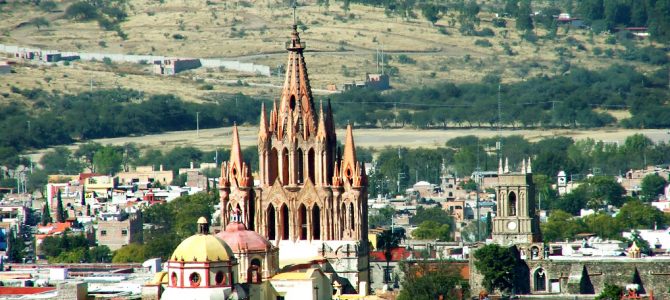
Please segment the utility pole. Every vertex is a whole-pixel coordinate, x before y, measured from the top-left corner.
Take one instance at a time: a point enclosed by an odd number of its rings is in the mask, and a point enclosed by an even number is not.
[[[199,136],[199,112],[196,112],[196,134],[198,138]]]
[[[479,141],[478,139],[477,146],[477,163],[475,180],[476,180],[476,215],[477,237],[477,241],[481,241],[480,218],[481,220],[480,211],[480,201],[479,188],[481,176],[480,162],[479,157],[479,152],[480,144],[479,146]]]
[[[502,143],[501,138],[501,121],[502,123],[501,116],[502,115],[501,108],[501,85],[499,82],[498,87],[498,136],[498,140],[496,145],[497,151],[498,160],[502,159],[501,158]]]
[[[384,56],[384,51],[383,42],[381,45],[381,73],[383,76],[384,72],[384,63],[385,65]]]

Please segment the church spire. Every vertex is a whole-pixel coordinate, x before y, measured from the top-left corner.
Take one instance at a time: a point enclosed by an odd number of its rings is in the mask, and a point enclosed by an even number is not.
[[[228,165],[228,180],[237,185],[243,187],[248,185],[253,182],[250,178],[250,171],[243,158],[242,151],[239,140],[238,129],[236,123],[233,127],[232,136],[232,143],[230,157]]]
[[[239,140],[238,129],[236,124],[234,124],[232,132],[232,142],[230,156],[230,162],[231,166],[229,167],[233,168],[237,167],[239,172],[239,170],[240,169],[243,162],[243,160],[241,148]]]
[[[347,125],[345,140],[344,151],[343,155],[341,169],[342,167],[342,172],[341,176],[352,184],[358,180],[355,179],[360,179],[359,169],[358,162],[356,158],[355,146],[354,144],[352,124]]]
[[[301,41],[297,29],[296,22],[292,27],[291,38],[286,47],[289,53],[286,68],[285,79],[282,91],[278,114],[278,122],[280,127],[285,126],[289,114],[293,114],[294,120],[297,124],[301,124],[306,127],[304,131],[306,136],[316,134],[316,121],[314,111],[313,97],[303,54],[305,47],[305,43]],[[300,132],[304,128],[298,128]],[[282,127],[279,132],[283,131]]]
[[[268,130],[267,126],[268,126],[267,122],[265,106],[262,102],[259,130],[259,140],[263,141],[267,140],[269,131]]]
[[[319,120],[317,132],[317,139],[321,141],[325,141],[327,138],[327,131],[325,117],[323,109],[323,104],[321,101],[320,103]]]

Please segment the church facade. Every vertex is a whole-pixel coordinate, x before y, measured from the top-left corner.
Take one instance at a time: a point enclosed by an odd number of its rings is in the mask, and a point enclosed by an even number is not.
[[[282,265],[321,264],[326,272],[332,272],[332,279],[342,285],[345,291],[367,289],[369,274],[367,226],[367,180],[362,164],[357,160],[351,124],[347,128],[343,149],[338,149],[333,115],[330,103],[315,105],[311,90],[303,52],[305,48],[294,25],[290,40],[287,44],[288,58],[284,83],[279,102],[275,101],[268,116],[265,107],[261,106],[258,139],[259,171],[258,185],[254,185],[251,169],[243,160],[237,128],[234,127],[230,160],[222,164],[220,181],[221,219],[222,225],[226,226],[233,211],[239,210],[245,226],[263,236],[280,249],[278,254]]]

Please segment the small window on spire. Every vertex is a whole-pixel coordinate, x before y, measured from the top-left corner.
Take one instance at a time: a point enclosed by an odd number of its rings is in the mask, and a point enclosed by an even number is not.
[[[289,108],[292,110],[294,110],[296,105],[296,100],[294,95],[291,95],[289,102]]]

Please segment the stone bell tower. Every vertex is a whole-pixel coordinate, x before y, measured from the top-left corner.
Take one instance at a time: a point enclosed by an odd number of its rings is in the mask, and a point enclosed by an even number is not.
[[[542,242],[539,226],[539,219],[536,211],[535,200],[535,189],[532,180],[531,160],[524,160],[520,172],[510,172],[507,159],[506,158],[504,166],[501,159],[499,163],[498,178],[498,184],[495,189],[496,191],[497,207],[496,216],[493,220],[493,229],[492,236],[495,243],[505,246],[520,245],[526,245]]]

